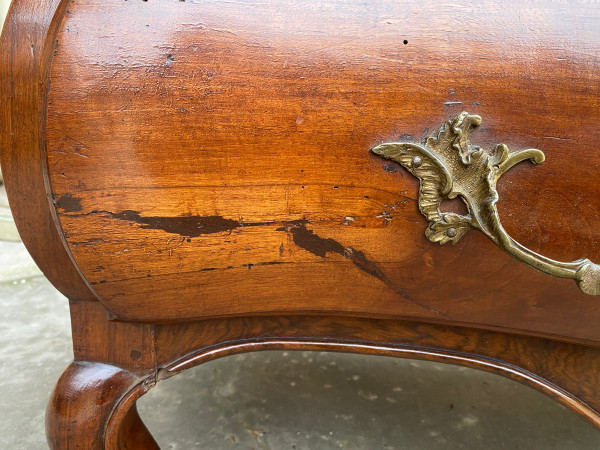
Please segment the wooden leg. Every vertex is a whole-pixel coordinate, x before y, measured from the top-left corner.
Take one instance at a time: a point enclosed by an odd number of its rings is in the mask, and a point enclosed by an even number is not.
[[[116,448],[121,450],[142,449],[159,449],[158,445],[143,423],[138,413],[135,403],[127,412],[125,417],[117,428],[117,434],[107,438],[107,441],[116,441]]]
[[[600,347],[562,342],[539,337],[507,334],[502,332],[396,320],[361,319],[349,317],[306,316],[278,316],[217,319],[195,322],[148,325],[107,320],[106,310],[97,302],[71,302],[75,362],[69,366],[59,381],[48,406],[46,419],[47,437],[51,449],[159,449],[156,443],[140,419],[135,406],[137,399],[158,381],[197,365],[226,355],[259,350],[302,350],[335,351],[405,357],[459,364],[501,374],[531,386],[551,396],[600,427]]]
[[[68,367],[59,380],[48,405],[46,413],[46,435],[51,449],[83,449],[87,450],[102,449],[155,449],[159,448],[137,413],[135,402],[153,383],[122,369],[106,364],[91,362],[74,362]]]

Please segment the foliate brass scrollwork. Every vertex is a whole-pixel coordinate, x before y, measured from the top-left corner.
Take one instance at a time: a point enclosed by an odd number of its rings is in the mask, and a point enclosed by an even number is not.
[[[533,252],[512,239],[502,227],[496,206],[498,195],[496,187],[498,179],[518,162],[530,160],[537,165],[545,160],[544,152],[534,149],[509,152],[507,145],[499,144],[492,152],[470,144],[469,136],[473,130],[481,124],[481,117],[463,112],[444,124],[435,136],[429,137],[424,145],[406,142],[386,143],[373,147],[371,151],[380,156],[397,162],[420,180],[418,205],[421,213],[430,221],[425,233],[430,241],[442,244],[449,242],[455,243],[470,229],[478,229],[508,254],[542,272],[558,277],[574,279],[582,291],[591,295],[600,295],[600,266],[586,259],[569,262],[559,262]],[[452,199],[458,196],[465,201],[469,214],[463,215],[440,211],[440,204],[445,199]]]

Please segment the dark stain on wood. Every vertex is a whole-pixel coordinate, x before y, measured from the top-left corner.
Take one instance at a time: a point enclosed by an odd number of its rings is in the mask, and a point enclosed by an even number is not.
[[[306,228],[307,221],[303,219],[304,220],[289,222],[282,228],[278,228],[277,231],[287,231],[292,235],[293,241],[296,245],[319,257],[326,257],[327,253],[336,253],[344,256],[344,246],[335,240],[330,238],[322,238]]]
[[[206,234],[210,234],[231,231],[241,225],[238,221],[217,216],[179,216],[171,217],[151,216],[147,217],[141,216],[138,212],[130,210],[126,210],[119,213],[111,213],[111,216],[117,219],[130,221],[140,224],[142,229],[156,229],[183,236],[196,237]]]
[[[74,197],[69,193],[62,195],[58,200],[55,200],[54,202],[57,208],[65,212],[78,212],[82,210],[81,198]]]
[[[288,222],[284,227],[276,229],[279,231],[285,231],[291,234],[294,244],[315,255],[321,257],[326,257],[328,253],[335,253],[340,255],[351,261],[357,268],[371,276],[375,277],[395,292],[411,302],[437,314],[442,316],[446,315],[426,305],[407,293],[399,286],[374,262],[368,259],[363,252],[358,251],[351,247],[346,247],[337,241],[331,238],[323,238],[306,228],[308,221],[304,219],[296,221]]]
[[[140,224],[142,229],[152,229],[161,230],[169,233],[187,237],[197,237],[202,235],[219,233],[224,232],[230,232],[237,228],[273,225],[277,222],[262,222],[244,223],[242,218],[238,221],[218,216],[198,216],[196,215],[168,217],[170,216],[142,216],[139,212],[131,210],[125,210],[119,213],[107,211],[93,211],[89,214],[107,214],[116,219],[120,220],[124,220]]]

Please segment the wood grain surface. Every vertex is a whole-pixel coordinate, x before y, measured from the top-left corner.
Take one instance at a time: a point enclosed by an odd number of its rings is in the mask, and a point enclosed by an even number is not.
[[[107,364],[87,362],[74,362],[64,372],[51,396],[46,412],[46,432],[49,448],[53,450],[85,449],[94,450],[108,449],[113,450],[141,449],[158,450],[158,446],[139,417],[134,401],[149,389],[145,381],[122,369]]]
[[[467,329],[408,321],[323,317],[289,317],[274,316],[237,319],[219,319],[187,324],[161,325],[155,328],[155,354],[159,380],[175,375],[181,371],[217,358],[244,352],[279,349],[348,352],[429,360],[467,366],[505,376],[539,390],[561,402],[600,426],[600,397],[597,392],[600,381],[600,349],[524,336],[511,336],[504,333]]]
[[[76,347],[76,361],[66,369],[51,397],[46,416],[48,441],[51,449],[77,448],[109,449],[156,448],[154,441],[136,412],[136,400],[158,382],[196,365],[237,353],[265,350],[307,350],[349,352],[421,359],[462,365],[503,375],[547,394],[600,427],[600,398],[598,394],[600,367],[600,349],[596,347],[557,342],[533,337],[407,321],[332,317],[282,316],[218,319],[187,323],[125,326],[108,319],[103,305],[98,302],[70,302]],[[84,324],[90,325],[88,334],[77,333],[74,329]],[[79,350],[77,344],[87,346],[85,353]]]
[[[545,151],[547,161],[537,168],[523,163],[506,174],[499,183],[501,217],[508,232],[531,250],[562,261],[586,257],[600,263],[599,137],[600,107],[600,7],[590,2],[483,1],[465,5],[442,1],[322,1],[15,0],[0,42],[0,144],[8,194],[22,238],[45,274],[70,300],[75,361],[59,381],[47,409],[47,432],[50,448],[154,448],[156,444],[138,416],[134,402],[158,381],[211,359],[235,353],[266,349],[325,350],[419,358],[459,364],[500,373],[538,389],[600,425],[600,302],[581,293],[571,281],[551,278],[514,261],[476,231],[468,234],[455,246],[440,246],[425,240],[426,222],[417,209],[417,181],[399,166],[368,153],[371,146],[394,139],[420,142],[447,119],[464,110],[483,116],[484,123],[472,141],[489,149],[502,141],[514,150],[535,147]],[[445,206],[450,210],[465,208],[457,202]]]
[[[428,360],[461,365],[499,374],[525,384],[547,394],[600,427],[600,398],[597,393],[600,382],[600,348],[572,344],[533,337],[408,321],[322,316],[285,316],[215,319],[189,323],[147,325],[141,324],[127,328],[108,319],[104,307],[98,302],[71,302],[73,328],[86,324],[93,324],[86,335],[74,332],[75,343],[87,345],[85,354],[76,349],[76,362],[68,367],[58,384],[48,408],[47,417],[48,438],[51,448],[143,448],[142,443],[152,443],[151,436],[141,422],[135,408],[135,401],[158,382],[199,364],[237,353],[266,350],[305,350],[347,352]],[[111,342],[110,351],[106,352],[106,342]],[[148,339],[138,340],[140,335],[146,335]]]
[[[62,232],[57,225],[56,210],[52,204],[52,195],[49,183],[45,153],[45,120],[48,74],[56,34],[66,9],[67,1],[51,0],[21,0],[12,2],[0,39],[0,151],[4,180],[14,219],[22,239],[33,258],[48,279],[64,294],[70,298],[81,300],[97,300],[73,262]]]
[[[400,138],[418,141],[462,109],[483,116],[484,122],[473,143],[489,148],[502,141],[514,149],[536,147],[545,151],[548,160],[538,168],[525,164],[508,173],[500,182],[500,214],[509,233],[535,251],[563,261],[586,257],[600,261],[600,203],[597,153],[600,87],[598,19],[600,8],[575,4],[485,1],[467,5],[444,2],[349,1],[206,2],[102,0],[73,0],[60,28],[51,69],[46,130],[49,175],[61,225],[75,260],[99,297],[116,316],[131,320],[172,320],[242,314],[317,312],[424,318],[592,340],[600,340],[600,302],[579,292],[572,283],[537,273],[511,259],[474,231],[453,247],[429,243],[424,236],[425,221],[417,210],[417,183],[405,170],[367,153],[374,144]]]

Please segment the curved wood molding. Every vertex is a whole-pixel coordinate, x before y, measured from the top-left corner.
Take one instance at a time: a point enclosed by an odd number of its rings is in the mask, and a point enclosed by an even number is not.
[[[361,319],[346,317],[275,316],[238,319],[212,320],[186,324],[156,326],[154,330],[156,362],[159,369],[157,379],[166,378],[190,367],[224,356],[248,351],[282,349],[293,350],[321,350],[394,356],[428,360],[461,365],[496,373],[523,383],[549,395],[600,427],[600,348],[560,342],[537,337],[515,335],[502,332],[398,320]]]
[[[56,34],[69,2],[65,0],[36,1],[32,0],[15,0],[12,4],[2,33],[0,57],[0,134],[2,153],[2,169],[14,219],[22,239],[28,250],[39,267],[56,288],[69,298],[84,300],[97,300],[81,275],[68,249],[58,222],[48,181],[45,148],[45,119],[48,78]]]
[[[129,449],[133,448],[158,449],[158,446],[141,421],[135,407],[135,400],[145,393],[153,382],[147,379],[140,379],[130,372],[111,365],[91,362],[75,362],[69,366],[60,379],[52,395],[46,411],[46,431],[48,443],[51,449],[83,448],[88,449]]]
[[[394,320],[359,319],[340,317],[281,316],[212,320],[183,324],[165,324],[155,325],[127,324],[108,320],[103,305],[98,302],[71,302],[76,363],[68,367],[54,391],[47,413],[47,433],[51,448],[89,448],[93,449],[154,448],[154,440],[139,418],[135,406],[136,400],[158,382],[197,365],[229,355],[262,350],[315,350],[393,356],[456,364],[499,374],[534,388],[548,395],[600,427],[600,348],[566,343],[539,338],[465,328]],[[115,345],[107,347],[106,343],[116,336]],[[85,323],[94,323],[95,327],[81,327]]]
[[[348,342],[309,341],[278,339],[273,338],[250,341],[229,343],[211,348],[203,349],[175,363],[159,372],[159,379],[165,379],[192,367],[226,356],[257,351],[274,350],[323,351],[388,356],[431,361],[463,366],[498,374],[514,380],[533,388],[553,398],[600,427],[600,414],[584,402],[573,395],[550,382],[520,367],[497,360],[479,355],[456,352],[445,350],[396,346],[388,346],[374,343]]]
[[[442,349],[373,343],[361,341],[330,341],[323,339],[305,340],[273,338],[262,338],[250,340],[229,342],[200,349],[160,370],[156,374],[152,373],[140,376],[115,366],[87,361],[78,361],[69,366],[57,384],[46,412],[46,427],[49,446],[53,449],[74,448],[104,449],[159,448],[137,413],[136,401],[159,381],[200,364],[231,355],[257,351],[272,350],[325,351],[390,356],[432,361],[454,364],[499,374],[529,386],[548,395],[600,427],[600,414],[585,402],[553,383],[521,367],[482,355],[458,352]]]

